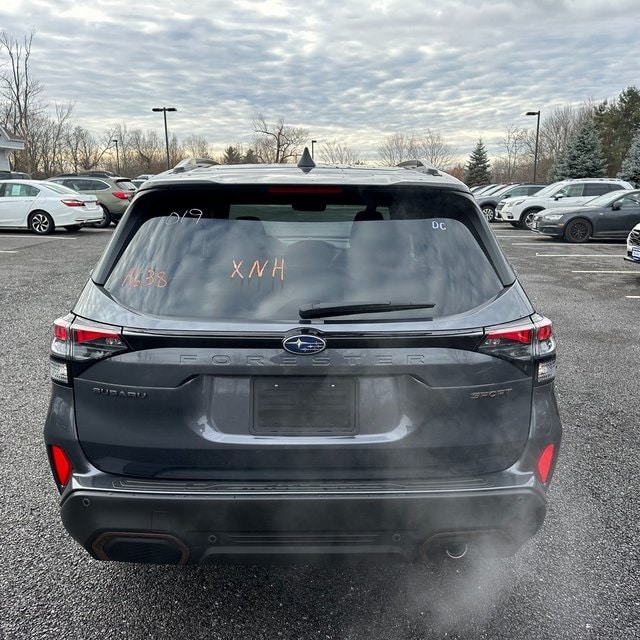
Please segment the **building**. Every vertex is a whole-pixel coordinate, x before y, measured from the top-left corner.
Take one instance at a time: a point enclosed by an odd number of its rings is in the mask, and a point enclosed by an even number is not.
[[[24,150],[24,141],[12,135],[4,127],[0,126],[0,171],[10,171],[11,169],[9,161],[9,153],[16,151]]]

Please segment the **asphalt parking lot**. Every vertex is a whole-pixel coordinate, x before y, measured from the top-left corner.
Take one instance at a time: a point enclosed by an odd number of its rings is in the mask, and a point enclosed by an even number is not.
[[[628,639],[640,637],[640,503],[637,371],[640,360],[640,267],[623,261],[623,242],[595,242],[572,246],[500,223],[492,227],[538,310],[553,319],[559,346],[557,390],[564,428],[564,438],[545,525],[535,538],[513,558],[475,561],[465,568],[455,564],[438,571],[420,566],[178,567],[128,565],[96,562],[65,534],[58,515],[57,500],[42,443],[42,429],[49,398],[48,355],[52,320],[68,311],[112,231],[95,229],[39,237],[22,233],[0,232],[0,302],[2,306],[2,399],[0,403],[0,480],[2,484],[0,555],[0,639],[66,638],[75,639],[209,638],[230,639],[472,639]]]

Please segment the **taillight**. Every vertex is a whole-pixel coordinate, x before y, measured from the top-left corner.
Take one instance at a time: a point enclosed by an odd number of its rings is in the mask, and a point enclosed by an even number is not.
[[[536,465],[536,470],[539,481],[543,484],[546,484],[550,481],[554,465],[555,444],[549,444],[543,449],[538,458]]]
[[[121,191],[116,191],[111,194],[118,198],[123,200],[127,199],[131,199],[133,195],[131,192]]]
[[[102,359],[128,349],[118,329],[103,325],[74,320],[72,314],[55,320],[53,330],[54,335],[51,346],[51,353],[50,370],[52,379],[58,382],[69,383],[69,373],[67,362],[71,361],[82,362]]]
[[[62,488],[66,486],[71,476],[72,470],[72,465],[65,451],[60,447],[56,445],[49,446],[49,451],[51,466],[56,483]]]
[[[67,206],[72,207],[84,207],[86,202],[75,199],[62,199],[61,202]]]
[[[556,344],[553,332],[552,322],[548,319],[537,315],[534,320],[526,323],[504,327],[488,328],[485,337],[479,346],[478,350],[504,359],[536,364],[535,379],[536,383],[544,383],[553,380],[556,374],[556,362],[555,358]]]

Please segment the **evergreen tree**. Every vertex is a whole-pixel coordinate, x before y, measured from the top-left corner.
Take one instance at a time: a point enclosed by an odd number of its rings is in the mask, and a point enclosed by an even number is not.
[[[637,187],[640,185],[640,128],[638,128],[637,132],[625,157],[622,163],[621,170],[618,174],[618,177],[632,183]]]
[[[608,167],[608,174],[614,176],[621,168],[622,162],[626,155],[636,132],[640,126],[640,90],[634,86],[630,86],[620,93],[618,97],[610,103],[606,101],[596,107],[595,112],[595,120]]]
[[[490,163],[482,139],[479,139],[474,151],[471,153],[470,158],[465,168],[465,181],[467,185],[472,186],[490,183],[491,178]]]
[[[241,154],[238,149],[230,145],[225,151],[222,160],[222,164],[229,165],[237,164],[241,164],[243,159]]]
[[[573,137],[567,143],[566,148],[562,151],[551,175],[552,179],[559,180],[573,178],[602,177],[606,175],[607,164],[593,119],[587,119],[578,129]]]
[[[256,164],[260,163],[260,161],[255,152],[253,149],[248,149],[245,154],[243,159],[243,163],[248,164]]]

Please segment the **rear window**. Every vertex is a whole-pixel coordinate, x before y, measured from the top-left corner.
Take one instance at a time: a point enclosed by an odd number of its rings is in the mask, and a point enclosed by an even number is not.
[[[473,205],[461,195],[416,191],[408,193],[396,193],[375,199],[339,193],[329,198],[263,194],[247,197],[240,193],[224,197],[190,195],[181,207],[169,207],[159,198],[140,199],[131,215],[133,231],[105,283],[106,291],[123,306],[140,313],[163,317],[218,321],[299,321],[299,309],[305,305],[392,302],[422,304],[433,304],[433,308],[340,317],[339,321],[418,319],[465,312],[488,302],[502,290],[502,283],[481,244],[474,225],[478,215]]]
[[[128,180],[116,180],[114,181],[120,189],[134,191],[136,190],[136,185],[131,181],[127,179]]]

